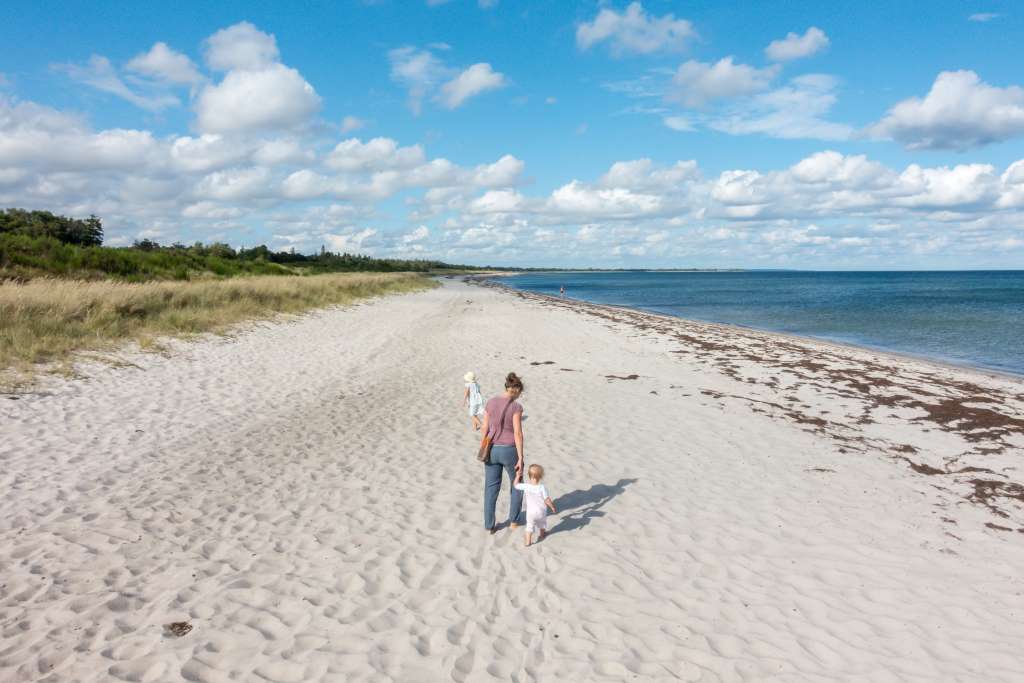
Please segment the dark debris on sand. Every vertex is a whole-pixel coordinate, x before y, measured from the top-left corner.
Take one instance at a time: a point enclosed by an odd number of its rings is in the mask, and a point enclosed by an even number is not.
[[[188,622],[172,622],[163,626],[165,634],[172,637],[183,637],[193,630],[192,624]]]

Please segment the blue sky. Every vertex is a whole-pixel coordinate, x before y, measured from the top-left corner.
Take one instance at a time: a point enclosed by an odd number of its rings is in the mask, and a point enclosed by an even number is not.
[[[223,241],[311,251],[320,248],[484,264],[580,266],[870,268],[1024,267],[1024,93],[1019,54],[1024,22],[1016,3],[922,2],[876,3],[554,2],[380,0],[376,2],[294,3],[30,3],[0,9],[0,40],[19,47],[0,59],[0,204],[103,217],[110,244],[128,244],[135,239]]]

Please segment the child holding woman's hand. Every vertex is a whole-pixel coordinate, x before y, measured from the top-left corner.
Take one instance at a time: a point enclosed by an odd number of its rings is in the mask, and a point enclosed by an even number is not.
[[[525,545],[530,546],[533,541],[532,536],[535,531],[539,532],[539,540],[544,539],[547,534],[547,513],[549,509],[553,513],[557,512],[553,502],[541,481],[544,475],[544,468],[538,464],[530,464],[527,473],[530,483],[522,483],[522,472],[519,472],[516,479],[515,488],[524,492],[524,496],[526,503],[526,522]]]

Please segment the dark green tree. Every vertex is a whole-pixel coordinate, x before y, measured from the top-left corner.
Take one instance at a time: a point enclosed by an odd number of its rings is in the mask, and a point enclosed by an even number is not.
[[[100,246],[103,240],[103,230],[101,220],[93,214],[88,219],[78,219],[56,215],[48,211],[28,211],[21,209],[12,208],[0,211],[0,233],[9,233],[26,235],[32,237],[50,237],[63,243],[81,246]]]

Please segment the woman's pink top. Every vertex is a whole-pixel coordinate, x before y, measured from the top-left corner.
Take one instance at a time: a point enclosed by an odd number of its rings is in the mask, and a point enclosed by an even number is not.
[[[489,418],[488,432],[492,435],[492,444],[497,445],[515,445],[514,434],[513,418],[516,413],[522,413],[523,407],[512,399],[502,396],[490,398],[484,408]],[[501,417],[502,411],[506,411],[502,425],[498,425],[498,421]],[[505,409],[510,400],[512,401],[512,405]]]

